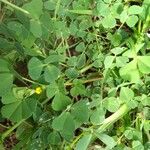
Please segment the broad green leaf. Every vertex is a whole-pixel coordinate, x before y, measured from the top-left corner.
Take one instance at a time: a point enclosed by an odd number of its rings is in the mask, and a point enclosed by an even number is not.
[[[46,94],[48,98],[53,98],[51,97],[55,96],[55,94],[59,91],[58,86],[55,82],[50,84],[49,84],[46,89]]]
[[[150,106],[150,97],[145,96],[147,95],[142,95],[141,100],[142,105],[145,106]]]
[[[64,123],[67,117],[67,112],[62,112],[58,117],[54,118],[54,120],[52,122],[52,128],[55,130],[59,131],[63,130],[64,127]]]
[[[86,48],[84,42],[82,42],[78,44],[75,49],[77,52],[83,52]]]
[[[81,100],[80,101],[74,104],[71,109],[71,114],[75,119],[76,120],[81,123],[84,123],[88,121],[89,117],[89,109],[88,108],[87,101]]]
[[[99,125],[101,122],[102,124],[102,122],[105,118],[105,112],[103,108],[102,107],[98,107],[97,109],[93,111],[90,117],[90,119],[91,123],[95,125]]]
[[[30,30],[33,35],[37,38],[40,38],[42,35],[42,30],[41,23],[40,22],[33,19],[31,20],[30,21]]]
[[[50,54],[44,61],[46,64],[53,63],[57,63],[61,61],[62,63],[65,59],[63,55],[54,54]]]
[[[130,140],[132,139],[134,135],[133,136],[133,131],[131,130],[126,130],[124,133],[125,137]]]
[[[134,92],[130,89],[127,87],[122,87],[120,93],[120,99],[124,102],[128,102],[134,98]]]
[[[126,9],[124,10],[123,10],[120,16],[120,20],[122,24],[124,24],[128,18],[129,17]]]
[[[64,126],[62,131],[60,132],[63,137],[67,140],[69,141],[73,138],[74,134],[75,127],[75,123],[73,119],[73,118],[70,113],[67,113],[67,117],[64,123]]]
[[[143,74],[147,74],[150,73],[150,56],[138,56],[138,67],[139,71],[143,73]]]
[[[9,92],[2,96],[2,103],[5,104],[9,104],[15,102],[16,102],[16,98],[13,93],[14,92],[10,91]]]
[[[102,134],[104,133],[100,134],[96,134],[96,135],[106,146],[105,150],[106,149],[113,149],[117,144],[117,143],[113,138],[106,134]]]
[[[56,131],[51,132],[48,136],[48,142],[53,145],[56,145],[60,143],[61,142],[61,138],[58,132]]]
[[[108,16],[103,18],[105,19],[102,20],[102,24],[104,28],[114,28],[116,25],[116,19],[111,15]]]
[[[78,69],[79,67],[79,69],[83,67],[85,65],[86,61],[86,56],[83,52],[82,54],[78,56],[77,65],[76,63],[77,67]]]
[[[68,140],[73,137],[73,133],[75,129],[75,124],[73,119],[70,113],[68,112],[63,112],[62,114],[54,119],[52,123],[52,128],[60,132],[63,137]]]
[[[3,72],[9,72],[9,70],[8,65],[9,65],[7,61],[3,59],[0,59],[0,73]]]
[[[122,13],[123,9],[123,4],[120,2],[115,2],[114,5],[113,5],[109,8],[111,9],[111,13],[115,18],[120,19],[120,14]]]
[[[132,148],[135,150],[144,150],[144,146],[143,145],[140,141],[133,141],[132,144]]]
[[[23,100],[19,99],[16,99],[16,101],[13,100],[12,103],[7,104],[3,106],[1,110],[3,117],[10,119],[11,121],[18,122],[22,120],[22,119],[26,119],[30,117],[33,113],[35,110],[37,102],[37,100],[32,98],[28,98]]]
[[[133,5],[129,7],[128,11],[129,15],[138,14],[142,13],[143,9],[143,8],[137,5]]]
[[[79,73],[78,72],[75,68],[68,68],[65,72],[65,73],[68,78],[73,79],[77,78]]]
[[[85,87],[81,81],[80,80],[76,80],[76,78],[73,83],[74,83],[74,85],[72,89],[70,91],[71,95],[74,96],[82,95],[86,95],[86,91]]]
[[[0,73],[0,96],[4,95],[11,90],[12,86],[13,86],[13,75],[10,73]]]
[[[87,134],[83,135],[81,139],[80,138],[76,145],[75,150],[87,150],[88,146],[89,145],[92,138],[92,134]]]
[[[102,1],[98,1],[97,8],[98,13],[99,15],[104,17],[110,15],[110,12],[109,5],[105,3]]]
[[[111,51],[113,54],[118,55],[125,51],[125,48],[123,47],[116,47],[112,49],[111,50]]]
[[[36,19],[40,17],[43,12],[42,10],[43,8],[43,4],[42,0],[32,0],[32,1],[23,5],[23,8],[29,12],[32,17],[36,18]]]
[[[127,25],[130,27],[134,27],[138,21],[138,17],[135,15],[131,15],[131,17],[130,15],[126,21]]]
[[[53,82],[58,79],[59,75],[60,75],[60,71],[59,68],[54,65],[50,64],[51,65],[46,66],[44,74],[45,81],[53,83],[51,82]]]
[[[117,57],[116,58],[116,66],[119,67],[124,67],[127,63],[129,60],[127,57],[123,56],[119,56]]]
[[[56,2],[52,0],[47,0],[49,1],[44,2],[44,7],[48,10],[54,10],[56,6]]]
[[[109,97],[111,98],[107,98],[104,102],[104,106],[107,110],[111,112],[115,112],[119,109],[120,105],[120,103],[118,99],[114,97]]]
[[[106,69],[111,68],[112,65],[115,58],[115,56],[106,56],[105,61],[104,59],[104,64]]]
[[[60,92],[57,92],[52,102],[52,107],[55,111],[59,111],[64,110],[70,103],[71,105],[71,99],[67,96]]]
[[[38,58],[34,57],[33,57],[29,60],[28,64],[28,68],[30,77],[34,80],[37,80],[40,76],[42,72],[44,64],[43,66],[43,64]]]
[[[136,60],[134,60],[132,61],[123,67],[119,70],[120,76],[125,80],[132,81],[130,82],[138,83],[140,80],[140,76],[139,72],[137,68],[137,64]]]

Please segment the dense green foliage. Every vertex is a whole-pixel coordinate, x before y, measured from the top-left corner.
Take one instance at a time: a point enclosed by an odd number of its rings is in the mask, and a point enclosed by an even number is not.
[[[150,149],[150,87],[150,39],[147,33],[150,25],[150,0],[9,0],[0,0],[0,75],[1,121],[8,119],[12,121],[12,126],[1,134],[1,146],[7,136],[11,135],[14,129],[18,142],[13,148],[15,150],[44,150],[48,149],[57,150],[69,150],[73,149],[78,150],[95,150],[99,149],[112,150],[146,150]]]

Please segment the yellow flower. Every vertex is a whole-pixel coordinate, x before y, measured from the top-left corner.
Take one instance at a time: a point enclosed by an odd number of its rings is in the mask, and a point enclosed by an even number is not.
[[[41,87],[37,87],[35,90],[36,95],[37,94],[41,94],[42,92],[42,88]]]

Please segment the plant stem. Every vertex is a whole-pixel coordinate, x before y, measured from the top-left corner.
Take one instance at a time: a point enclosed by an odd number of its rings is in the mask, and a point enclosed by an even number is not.
[[[105,131],[106,129],[117,121],[125,115],[129,110],[128,106],[125,104],[123,104],[119,109],[118,111],[117,111],[109,117],[104,120],[101,125],[97,130],[98,133]]]
[[[56,21],[58,11],[59,9],[61,0],[57,0],[56,6],[54,14],[54,18]]]
[[[93,64],[91,64],[85,67],[79,71],[80,73],[81,74],[85,72],[92,67],[93,67]]]
[[[96,77],[98,78],[88,79],[84,81],[83,80],[83,84],[92,82],[97,81],[103,79],[100,77]],[[71,82],[67,82],[66,81],[65,86],[72,86],[74,84]]]
[[[2,137],[2,141],[8,136],[10,135],[12,131],[16,129],[20,124],[24,122],[24,120],[22,120],[20,121],[13,126],[9,129],[3,133],[1,139]]]
[[[118,111],[117,111],[109,117],[104,120],[101,124],[95,131],[95,133],[99,133],[103,132],[109,127],[125,115],[129,110],[127,105],[125,104],[123,104],[119,109]],[[72,149],[75,145],[80,139],[87,131],[83,131],[80,135],[76,137],[74,141],[73,141],[70,146]],[[94,134],[93,137],[92,142],[94,142],[96,138]],[[95,126],[91,127],[94,128],[94,127]]]
[[[0,0],[2,2],[8,5],[16,10],[20,11],[27,15],[29,15],[31,14],[27,11],[11,3],[6,0]]]

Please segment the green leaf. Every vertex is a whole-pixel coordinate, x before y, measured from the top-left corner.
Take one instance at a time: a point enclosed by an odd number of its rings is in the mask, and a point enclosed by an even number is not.
[[[95,125],[99,125],[101,122],[102,124],[102,122],[105,118],[105,112],[103,108],[102,107],[98,107],[97,109],[93,111],[90,117],[90,119],[91,123]]]
[[[42,0],[32,0],[32,1],[23,5],[23,8],[28,11],[31,15],[32,17],[36,18],[36,19],[40,17],[43,12],[42,10],[43,8],[43,4]]]
[[[73,118],[70,113],[67,113],[67,117],[64,123],[64,126],[62,132],[61,130],[61,135],[67,140],[69,141],[73,138],[74,134],[75,127],[75,123],[73,119]]]
[[[138,14],[142,13],[143,9],[143,8],[137,5],[133,5],[129,7],[128,12],[129,15]]]
[[[34,57],[33,57],[29,60],[28,64],[28,68],[30,77],[34,80],[40,79],[39,78],[42,72],[44,64],[43,66],[43,64],[38,58]]]
[[[120,105],[120,103],[118,99],[114,97],[109,97],[111,98],[107,98],[104,102],[104,106],[107,110],[111,112],[115,112],[119,109]]]
[[[51,97],[55,96],[55,94],[59,91],[58,86],[55,82],[50,84],[49,84],[46,89],[46,94],[48,98],[53,98]]]
[[[49,65],[45,68],[44,77],[45,77],[45,81],[53,83],[51,82],[53,82],[58,79],[59,75],[60,75],[60,71],[59,68],[54,65],[51,64]]]
[[[82,95],[86,95],[86,91],[85,87],[80,80],[76,80],[76,78],[73,83],[74,83],[74,87],[70,90],[71,95],[74,96]]]
[[[119,70],[120,76],[124,79],[132,82],[137,83],[140,81],[140,76],[139,72],[137,68],[137,64],[136,60],[134,60],[132,61],[123,67]]]
[[[104,28],[114,28],[116,25],[116,19],[111,15],[110,15],[106,17],[102,20],[102,24]]]
[[[78,56],[77,65],[76,63],[77,67],[78,69],[79,67],[79,69],[83,67],[85,65],[86,61],[86,56],[83,52],[82,54]]]
[[[8,64],[9,66],[8,62],[3,59],[0,59],[0,73],[3,72],[9,72],[9,71]]]
[[[115,58],[115,56],[106,56],[105,61],[104,59],[104,64],[106,69],[111,68],[112,65]]]
[[[124,102],[128,102],[134,98],[134,92],[130,89],[127,87],[122,87],[120,93],[120,99]]]
[[[141,73],[146,74],[150,73],[150,56],[138,56],[138,68]]]
[[[5,105],[6,106],[3,106],[1,110],[3,117],[10,119],[11,121],[18,122],[22,120],[22,119],[26,119],[30,117],[33,113],[35,110],[37,102],[36,99],[30,98],[28,98],[23,100],[19,99],[16,99],[16,102],[13,98],[11,103],[11,100],[10,103]],[[7,99],[6,101],[8,101]],[[4,102],[4,99],[3,100]]]
[[[59,111],[64,110],[70,103],[71,105],[71,99],[67,96],[60,92],[56,93],[56,94],[52,102],[52,107],[55,111]]]
[[[49,1],[44,2],[44,7],[48,10],[54,10],[56,6],[56,2],[52,0],[47,0]]]
[[[112,49],[111,52],[116,55],[118,55],[125,51],[125,48],[123,47],[116,47]]]
[[[117,57],[116,58],[116,66],[119,67],[124,67],[127,63],[129,61],[128,57],[124,56],[119,56]]]
[[[113,149],[117,144],[117,143],[113,138],[106,134],[102,134],[104,133],[100,134],[96,134],[97,137],[106,145],[105,149]]]
[[[84,42],[82,42],[78,44],[75,49],[77,52],[83,52],[86,48]]]
[[[98,13],[99,15],[104,17],[110,15],[110,12],[109,5],[105,3],[102,1],[98,1],[97,8]]]
[[[138,21],[138,17],[135,15],[131,15],[131,17],[130,15],[126,21],[127,25],[130,27],[134,27]]]
[[[132,144],[132,148],[135,150],[144,150],[144,147],[140,141],[133,141]]]
[[[30,21],[30,30],[33,35],[37,38],[40,38],[42,35],[42,30],[41,23],[40,22],[33,19],[31,20]]]
[[[74,104],[71,109],[71,114],[78,122],[83,123],[87,122],[89,118],[89,111],[87,103],[87,101],[81,100],[80,101]]]
[[[88,146],[89,145],[92,138],[92,134],[84,134],[86,135],[82,135],[84,136],[78,141],[76,145],[75,150],[87,150]]]
[[[5,94],[10,91],[13,85],[13,75],[10,73],[1,73],[0,76],[0,82],[1,80],[0,85],[0,96],[4,95]],[[4,68],[3,69],[4,71]]]
[[[78,72],[75,68],[68,68],[65,72],[65,73],[68,78],[73,79],[77,78],[79,73]]]
[[[53,145],[56,145],[60,143],[61,142],[61,138],[58,132],[56,131],[54,131],[48,135],[48,142]]]
[[[126,9],[124,9],[121,14],[120,16],[120,20],[122,24],[124,24],[128,18],[129,17]]]
[[[54,119],[52,123],[52,128],[60,132],[63,137],[68,140],[69,140],[73,137],[73,133],[75,129],[75,124],[73,119],[70,113],[68,112],[63,112],[62,114]]]

